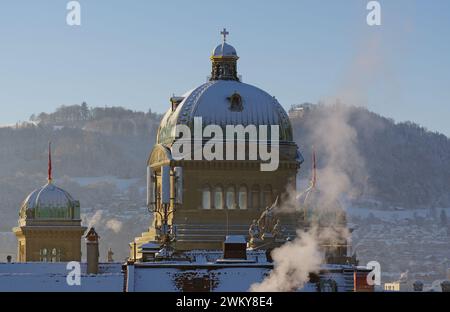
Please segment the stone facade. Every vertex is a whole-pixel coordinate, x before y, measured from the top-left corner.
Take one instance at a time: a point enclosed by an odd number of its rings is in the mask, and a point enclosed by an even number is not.
[[[253,221],[259,219],[266,208],[272,206],[277,198],[280,206],[289,191],[296,188],[296,176],[303,159],[292,137],[292,128],[287,114],[275,98],[259,88],[240,82],[237,73],[237,62],[238,58],[235,48],[225,42],[226,31],[224,29],[224,41],[213,50],[211,57],[212,66],[211,81],[180,97],[175,105],[171,100],[171,106],[162,120],[158,132],[157,143],[150,154],[147,164],[149,209],[153,214],[153,221],[148,230],[130,244],[131,249],[130,258],[140,258],[140,245],[149,242],[168,244],[177,251],[184,251],[196,249],[220,250],[226,235],[244,235],[250,241],[249,228]],[[197,133],[193,126],[195,118],[201,118],[204,126],[213,125],[224,130],[229,125],[236,126],[279,127],[278,167],[273,171],[261,171],[261,157],[249,158],[248,148],[250,144],[250,136],[233,139],[233,143],[244,144],[246,148],[244,160],[234,157],[235,160],[207,160],[203,157],[195,157],[195,143],[191,149],[191,157],[178,158],[172,155],[177,125],[185,125],[191,129],[192,133]],[[295,236],[295,230],[303,219],[285,215],[277,209],[273,221],[277,238],[280,242]],[[170,171],[170,183],[162,181],[162,168]],[[272,141],[257,141],[258,152],[262,146],[272,148]],[[162,204],[167,201],[167,193],[162,190],[164,183],[170,185],[170,203]],[[182,168],[182,184],[175,175],[176,168]],[[224,151],[231,138],[226,137],[222,142]],[[203,137],[201,147],[205,146],[207,140]],[[275,239],[272,233],[264,233],[268,237]],[[162,192],[166,197],[164,201]]]
[[[298,164],[294,162],[287,162],[280,164],[280,168],[274,172],[264,172],[260,171],[258,162],[244,161],[168,161],[171,167],[182,166],[184,174],[183,205],[174,205],[175,210],[170,217],[169,224],[176,224],[176,239],[174,245],[178,249],[182,250],[201,249],[221,249],[225,235],[243,235],[248,236],[248,229],[253,220],[259,218],[267,206],[271,206],[276,198],[283,195],[285,191],[291,187],[295,187],[295,180]],[[284,235],[295,235],[296,223],[286,216],[278,215],[284,228]],[[156,229],[163,223],[159,214],[155,214],[151,229]],[[158,174],[163,163],[158,162],[152,169]],[[153,231],[153,239],[157,240],[157,232]],[[156,179],[157,188],[160,189],[160,180]],[[149,166],[154,165],[151,158]],[[220,200],[221,206],[215,207]],[[222,200],[216,198],[221,196]]]
[[[81,237],[87,228],[81,226],[81,220],[69,220],[62,221],[48,220],[36,220],[32,221],[24,222],[13,230],[18,240],[18,253],[17,258],[18,262],[54,262],[81,261]]]

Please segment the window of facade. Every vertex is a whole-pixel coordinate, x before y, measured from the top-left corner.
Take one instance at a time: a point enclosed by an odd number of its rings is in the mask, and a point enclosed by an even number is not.
[[[46,248],[42,248],[41,250],[40,248],[40,261],[43,262],[47,262],[48,258],[47,259],[48,252]]]
[[[272,188],[270,185],[266,185],[264,188],[263,195],[263,201],[264,207],[271,206],[273,203]]]
[[[251,193],[251,207],[254,209],[260,209],[260,189],[258,185],[254,185],[252,188]]]
[[[226,205],[227,209],[234,209],[236,208],[235,197],[235,189],[233,186],[229,186],[226,191]]]
[[[224,204],[223,201],[223,190],[221,186],[216,186],[214,190],[214,208],[217,209],[223,209]]]
[[[247,188],[245,185],[241,185],[239,189],[238,198],[238,200],[239,208],[245,210],[248,208],[248,201]]]
[[[60,261],[57,259],[58,253],[56,248],[55,248],[52,249],[51,258],[51,262],[55,262]]]
[[[211,209],[211,191],[209,186],[205,186],[202,191],[202,208],[205,209]]]

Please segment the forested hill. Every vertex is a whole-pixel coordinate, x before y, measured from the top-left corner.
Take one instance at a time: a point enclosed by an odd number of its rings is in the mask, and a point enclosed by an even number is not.
[[[46,182],[47,166],[48,141],[52,142],[53,175],[58,186],[65,188],[76,198],[82,202],[82,208],[95,207],[100,210],[110,210],[111,215],[118,214],[114,212],[116,205],[126,206],[130,213],[138,207],[144,206],[145,195],[140,191],[145,184],[146,162],[155,140],[161,116],[151,112],[136,112],[120,107],[89,108],[85,102],[81,105],[62,106],[52,113],[42,113],[31,116],[30,121],[11,127],[0,128],[0,192],[1,206],[0,231],[8,231],[16,224],[19,205],[29,193]],[[85,177],[101,177],[103,182],[93,182],[88,185],[78,184],[79,179]],[[125,190],[119,190],[114,177],[128,182]],[[122,198],[124,195],[129,200],[124,203]]]
[[[56,176],[115,176],[121,178],[143,177],[145,173],[145,164],[156,137],[156,133],[161,116],[151,112],[136,112],[120,107],[89,108],[84,102],[82,105],[62,106],[52,113],[42,113],[31,116],[30,122],[10,128],[0,128],[0,189],[13,188],[22,189],[22,183],[37,185],[35,175],[45,177],[47,156],[47,143],[50,139],[53,143],[54,172]],[[355,147],[364,162],[364,168],[367,176],[360,190],[360,198],[377,200],[389,206],[398,206],[406,208],[425,207],[450,207],[450,140],[444,135],[428,131],[416,124],[410,122],[398,123],[362,108],[339,105],[331,106],[304,104],[300,115],[291,114],[294,136],[306,160],[302,170],[302,178],[308,178],[310,147],[316,143],[314,133],[321,122],[334,115],[345,116],[345,122],[356,132]],[[354,185],[362,184],[353,175],[351,168],[345,168]],[[320,168],[323,153],[319,147],[318,156]],[[24,196],[30,190],[27,186],[20,197]],[[1,193],[2,197],[11,195]]]
[[[153,145],[161,116],[151,112],[136,112],[120,107],[89,108],[84,102],[82,105],[62,106],[53,113],[43,113],[31,116],[30,122],[21,124],[11,128],[0,128],[0,156],[3,161],[0,164],[0,170],[3,176],[13,176],[19,174],[34,174],[45,171],[46,165],[47,142],[52,140],[55,174],[62,176],[99,176],[110,175],[124,178],[142,176],[145,172],[146,159]]]
[[[291,111],[295,139],[300,146],[306,159],[304,167],[309,168],[309,156],[311,152],[311,146],[316,145],[314,133],[323,129],[316,129],[322,126],[325,120],[332,125],[323,131],[332,130],[324,135],[345,144],[345,139],[339,138],[339,134],[333,133],[335,129],[339,130],[343,128],[336,124],[343,123],[356,133],[356,137],[352,139],[355,150],[363,161],[365,180],[361,181],[352,170],[352,163],[348,164],[343,168],[352,181],[352,185],[361,185],[361,196],[365,199],[370,198],[380,202],[385,207],[419,208],[442,207],[450,207],[450,139],[442,134],[430,131],[412,122],[395,123],[392,119],[386,118],[362,108],[342,105],[318,105],[304,104],[295,108],[302,113],[296,114]],[[319,149],[317,152],[320,166],[321,155],[327,154]]]
[[[79,128],[87,131],[91,131],[118,136],[149,136],[150,132],[158,125],[161,115],[154,113],[150,110],[147,113],[129,110],[122,107],[96,107],[90,108],[84,101],[81,105],[62,106],[52,113],[47,113],[43,112],[37,115],[33,114],[30,118],[30,122],[44,126],[51,126],[57,129],[62,127],[73,128]]]

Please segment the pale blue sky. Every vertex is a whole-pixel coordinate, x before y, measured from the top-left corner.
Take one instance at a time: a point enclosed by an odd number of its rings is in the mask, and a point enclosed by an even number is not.
[[[77,27],[66,26],[66,0],[0,0],[0,125],[27,119],[33,113],[53,110],[61,104],[74,104],[86,101],[90,106],[121,105],[136,110],[164,112],[169,106],[168,98],[174,93],[180,94],[204,82],[210,71],[209,53],[220,41],[219,29],[226,26],[230,32],[228,42],[236,48],[240,57],[238,70],[244,81],[262,88],[275,96],[287,110],[293,103],[312,102],[335,97],[366,106],[371,110],[399,121],[410,120],[417,122],[431,130],[450,134],[450,0],[412,0],[380,1],[382,8],[382,27],[369,27],[366,23],[366,0],[326,1],[311,0],[307,1],[216,1],[80,0],[82,25]]]

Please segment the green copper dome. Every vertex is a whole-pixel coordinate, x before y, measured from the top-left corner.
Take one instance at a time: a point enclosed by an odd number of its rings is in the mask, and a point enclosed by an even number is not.
[[[50,182],[42,187],[35,190],[29,194],[22,204],[20,211],[20,218],[25,219],[47,219],[70,220],[80,220],[80,205],[79,201],[73,199],[69,193]]]

